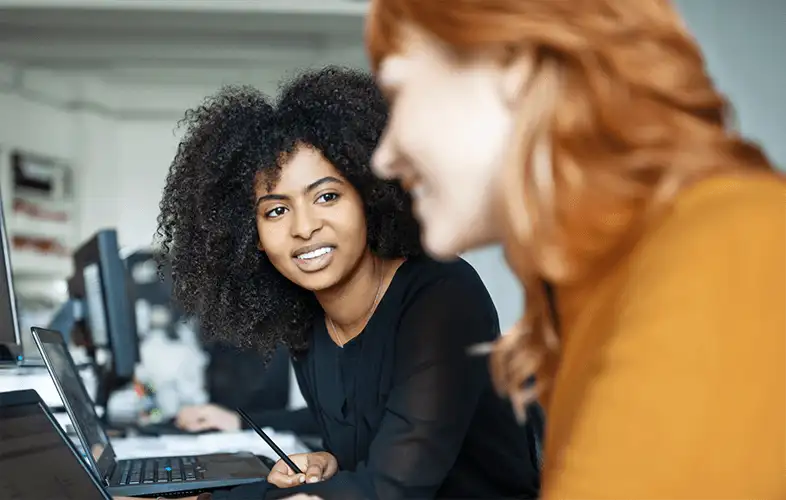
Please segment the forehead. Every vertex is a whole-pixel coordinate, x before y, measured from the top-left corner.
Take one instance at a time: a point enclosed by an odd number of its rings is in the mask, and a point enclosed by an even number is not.
[[[417,26],[409,24],[402,24],[400,34],[400,38],[397,51],[386,55],[381,59],[377,73],[378,84],[383,87],[394,87],[401,84],[406,75],[416,72],[420,72],[424,69],[435,69],[441,67],[449,69],[455,60],[454,53],[448,46]]]
[[[340,173],[323,155],[318,149],[304,145],[299,145],[293,152],[282,154],[279,158],[280,171],[262,171],[257,174],[255,187],[258,192],[270,193],[275,192],[281,193],[300,192],[315,181],[328,176],[343,178]]]

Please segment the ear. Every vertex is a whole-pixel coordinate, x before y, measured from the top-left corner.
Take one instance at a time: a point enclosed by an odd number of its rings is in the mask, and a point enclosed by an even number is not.
[[[256,246],[260,252],[264,252],[264,249],[261,240],[259,240],[258,238]]]
[[[500,90],[503,100],[508,106],[513,107],[517,106],[519,98],[527,87],[532,79],[535,69],[536,58],[533,50],[519,50],[512,54],[505,64],[502,69],[500,84]]]

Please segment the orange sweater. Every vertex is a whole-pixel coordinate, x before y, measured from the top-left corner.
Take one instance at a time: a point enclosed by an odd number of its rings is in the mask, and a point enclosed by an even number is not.
[[[548,414],[543,489],[544,500],[639,499],[665,500],[786,499],[786,184],[772,178],[722,178],[706,180],[681,194],[671,212],[648,231],[627,260],[600,282],[556,291],[563,332],[560,359],[545,406]]]

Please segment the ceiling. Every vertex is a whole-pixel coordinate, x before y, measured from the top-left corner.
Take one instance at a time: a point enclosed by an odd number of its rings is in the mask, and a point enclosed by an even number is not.
[[[80,9],[125,10],[182,11],[225,12],[240,12],[244,13],[253,12],[323,13],[362,15],[367,8],[368,0],[0,0],[0,8],[18,8],[51,9],[55,8],[75,10]]]
[[[362,34],[365,2],[351,0],[113,0],[0,0],[0,60],[19,66],[93,72],[108,80],[122,79],[159,80],[176,84],[205,78],[205,84],[234,73],[248,74],[249,68],[279,68],[303,66],[316,63],[363,64]]]

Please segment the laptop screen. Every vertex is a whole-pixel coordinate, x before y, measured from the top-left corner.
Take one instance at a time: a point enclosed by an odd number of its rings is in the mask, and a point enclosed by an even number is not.
[[[59,338],[60,342],[41,342],[41,346],[45,360],[62,398],[86,450],[89,450],[94,464],[105,463],[101,458],[107,452],[112,452],[109,439],[98,416],[65,344]],[[106,471],[100,470],[102,476]]]
[[[65,443],[40,404],[22,404],[11,406],[0,406],[0,490],[3,500],[39,500],[43,499],[82,500],[103,500],[107,497],[99,489],[70,447]]]

